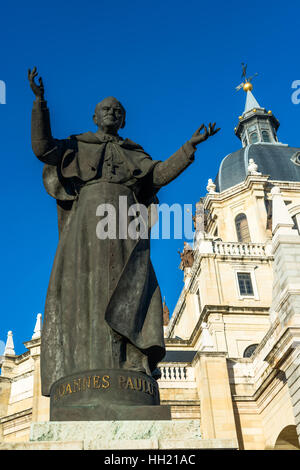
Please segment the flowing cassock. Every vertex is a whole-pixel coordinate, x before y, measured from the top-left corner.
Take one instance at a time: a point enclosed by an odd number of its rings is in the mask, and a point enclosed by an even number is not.
[[[139,202],[149,208],[152,203],[157,203],[156,194],[159,189],[177,176],[193,161],[195,150],[188,142],[165,162],[155,161],[138,145],[127,139],[111,136],[99,131],[95,133],[90,132],[61,140],[52,139],[53,147],[38,158],[45,163],[43,175],[44,184],[48,193],[57,200],[59,241],[48,287],[42,333],[41,356],[42,395],[49,396],[51,385],[62,377],[94,369],[125,369],[141,371],[151,375],[157,364],[165,356],[162,303],[161,294],[150,258],[150,238],[119,237],[120,221],[129,225],[133,218],[128,215],[128,208]],[[116,238],[99,239],[97,235],[97,225],[100,221],[96,211],[100,204],[111,205],[115,210]],[[122,196],[122,213],[118,213]]]

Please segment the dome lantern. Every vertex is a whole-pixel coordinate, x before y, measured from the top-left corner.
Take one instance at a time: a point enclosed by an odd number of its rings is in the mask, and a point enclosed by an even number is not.
[[[277,134],[277,130],[279,126],[279,122],[272,113],[268,112],[265,108],[261,107],[252,92],[253,88],[252,79],[258,74],[256,74],[249,78],[246,77],[246,73],[247,65],[242,64],[243,69],[243,73],[242,75],[243,81],[236,89],[238,92],[242,87],[246,94],[246,102],[244,111],[241,117],[240,115],[238,124],[235,128],[235,133],[242,142],[244,148],[245,147],[250,144],[264,142],[273,144],[278,142]]]

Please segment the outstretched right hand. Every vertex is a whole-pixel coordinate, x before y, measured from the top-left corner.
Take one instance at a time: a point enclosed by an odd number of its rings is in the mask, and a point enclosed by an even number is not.
[[[44,100],[44,87],[43,82],[41,76],[39,79],[39,85],[36,84],[34,79],[38,74],[37,69],[35,66],[32,71],[29,68],[28,73],[28,79],[32,90],[37,99],[40,101]]]

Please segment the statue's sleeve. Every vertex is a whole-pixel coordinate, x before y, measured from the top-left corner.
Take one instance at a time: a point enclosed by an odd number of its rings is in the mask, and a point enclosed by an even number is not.
[[[32,112],[31,127],[31,140],[33,152],[37,157],[40,160],[44,163],[52,165],[57,165],[60,161],[66,149],[65,142],[64,140],[57,140],[52,137],[50,121],[50,116],[46,101],[34,101]]]
[[[181,148],[165,161],[162,161],[156,164],[153,170],[153,178],[152,182],[155,187],[161,187],[166,185],[169,183],[182,173],[194,160],[194,154],[196,150],[189,142],[186,142]]]

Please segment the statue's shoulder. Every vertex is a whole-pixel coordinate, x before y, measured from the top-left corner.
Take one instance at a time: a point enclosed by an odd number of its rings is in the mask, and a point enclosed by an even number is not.
[[[93,132],[89,131],[84,133],[71,135],[69,138],[70,140],[77,141],[85,143],[99,143],[99,140]]]

